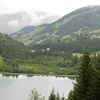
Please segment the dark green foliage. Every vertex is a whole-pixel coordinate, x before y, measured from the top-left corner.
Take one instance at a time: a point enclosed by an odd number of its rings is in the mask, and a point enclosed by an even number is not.
[[[56,96],[54,90],[55,89],[53,89],[50,95],[48,100],[56,100]]]
[[[100,100],[100,55],[99,53],[97,59],[96,57],[96,62],[94,66],[95,66],[94,72],[92,76],[91,85],[89,93],[88,100]]]
[[[71,92],[69,96],[68,100],[89,100],[87,99],[90,86],[92,78],[92,75],[93,71],[90,58],[89,53],[88,51],[85,51],[83,55],[82,61],[79,71],[76,81],[76,84],[74,86],[74,90],[72,91]]]
[[[0,33],[0,55],[5,58],[9,59],[14,58],[21,58],[25,57],[25,54],[27,51],[26,47],[22,44],[16,41],[9,36],[5,34]]]
[[[25,46],[11,38],[7,35],[3,34],[0,33],[0,54],[3,58],[4,63],[1,65],[0,66],[0,72],[6,72],[23,73],[30,73],[41,74],[60,75],[71,74],[75,74],[76,72],[77,71],[72,69],[74,68],[70,68],[70,66],[73,67],[73,66],[77,66],[78,62],[76,63],[75,64],[72,56],[72,54],[67,53],[66,55],[66,52],[49,52],[47,51],[43,52],[40,50],[35,51],[37,52],[32,52],[25,47]],[[74,62],[73,63],[73,64],[70,63]]]
[[[61,100],[65,100],[67,99],[63,96],[62,95]]]
[[[59,96],[59,93],[56,94],[54,90],[54,88],[51,92],[49,97],[48,100],[65,100],[65,97],[64,96],[62,97]]]
[[[27,100],[44,100],[46,99],[44,98],[46,97],[42,97],[38,92],[36,89],[33,89],[29,95],[29,99]],[[66,100],[66,98],[64,96],[60,97],[59,93],[56,94],[54,90],[55,89],[53,89],[50,94],[49,98],[47,99],[46,100]]]
[[[75,74],[77,74],[77,70],[80,60],[80,58],[73,57],[72,53],[60,52],[48,52],[36,51],[35,53],[33,52],[26,52],[26,53],[24,52],[22,53],[25,53],[25,56],[19,57],[20,58],[15,57],[11,59],[5,58],[3,56],[3,59],[5,63],[7,66],[7,68],[2,66],[5,66],[3,65],[1,66],[3,70],[0,70],[1,71],[6,72],[10,72],[25,73],[40,74],[58,75]],[[8,70],[9,69],[11,70]]]
[[[18,73],[20,68],[19,69],[19,65],[17,61],[15,60],[10,60],[3,58],[3,63],[4,64],[0,65],[0,72],[7,72],[14,73]]]
[[[88,46],[90,52],[99,51],[100,50],[100,46],[99,42],[100,44],[100,39],[92,39],[92,40],[88,38],[89,39],[87,39],[81,38],[83,39],[79,39],[79,40],[66,43],[66,42],[55,43],[53,44],[39,44],[33,47],[33,49],[38,50],[45,49],[49,47],[51,52],[61,52],[62,51],[71,53],[69,52],[82,52],[84,48]]]
[[[30,92],[32,93],[29,95],[29,99],[27,100],[44,100],[45,98],[40,95],[37,91],[38,90],[34,89]]]

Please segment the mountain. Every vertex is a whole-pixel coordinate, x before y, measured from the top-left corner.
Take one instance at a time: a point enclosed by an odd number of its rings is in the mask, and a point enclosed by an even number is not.
[[[82,42],[83,43],[82,45],[80,44],[80,46],[90,46],[88,45],[94,46],[93,48],[95,48],[96,43],[97,44],[100,43],[100,6],[89,6],[87,7],[81,8],[70,13],[66,15],[62,18],[55,22],[51,24],[46,24],[38,26],[28,26],[12,34],[11,37],[18,41],[19,41],[25,44],[26,45],[30,46],[47,45],[57,44],[59,48],[59,44],[66,44],[66,46],[70,44],[73,48],[73,46],[76,42],[76,46],[80,43]],[[100,47],[98,47],[98,51],[100,48]],[[93,43],[94,45],[92,45]]]
[[[24,53],[27,49],[23,44],[16,41],[9,36],[5,34],[0,33],[0,55],[3,57],[8,58],[12,58],[19,57],[23,56],[23,51]]]

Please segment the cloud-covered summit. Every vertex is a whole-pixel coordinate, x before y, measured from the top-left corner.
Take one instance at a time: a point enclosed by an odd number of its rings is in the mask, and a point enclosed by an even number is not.
[[[60,16],[52,14],[44,13],[46,12],[36,11],[38,12],[33,12],[33,14],[30,14],[26,12],[20,12],[8,14],[0,15],[0,32],[9,34],[14,32],[24,27],[29,25],[33,25],[34,26],[43,24],[48,23],[54,22],[55,21],[60,18]]]

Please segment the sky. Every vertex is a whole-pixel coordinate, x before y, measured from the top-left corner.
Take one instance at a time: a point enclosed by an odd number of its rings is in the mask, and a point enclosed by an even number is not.
[[[26,26],[30,25],[34,25],[34,26],[43,24],[47,23],[51,23],[57,20],[63,16],[79,8],[91,5],[100,5],[100,0],[0,0],[0,32],[7,33],[9,34],[14,32]]]

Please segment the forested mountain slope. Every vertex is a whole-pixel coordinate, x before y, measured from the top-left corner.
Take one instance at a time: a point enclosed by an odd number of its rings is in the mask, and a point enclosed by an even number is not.
[[[24,55],[24,51],[25,52],[28,50],[26,48],[23,44],[16,41],[9,36],[5,34],[0,33],[0,55],[6,58],[20,57]]]
[[[14,33],[10,36],[12,37],[16,40],[21,42],[25,44],[26,45],[30,46],[51,45],[58,44],[63,44],[70,45],[74,47],[74,44],[77,48],[82,46],[85,47],[86,45],[93,49],[98,50],[100,47],[99,45],[97,45],[95,45],[100,43],[100,6],[90,6],[82,8],[81,8],[70,13],[66,15],[62,18],[55,22],[51,24],[47,24],[38,26],[28,26],[22,29],[17,32]],[[81,43],[80,45],[81,41],[83,41],[82,44]],[[96,47],[98,46],[98,48]],[[91,47],[92,46],[94,47]]]

